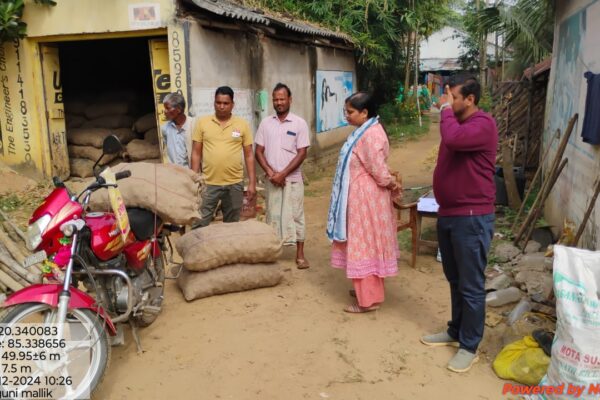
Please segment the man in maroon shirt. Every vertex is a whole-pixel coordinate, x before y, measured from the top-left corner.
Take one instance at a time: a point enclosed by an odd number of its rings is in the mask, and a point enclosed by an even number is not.
[[[437,226],[438,239],[444,273],[450,285],[452,312],[447,331],[422,337],[420,341],[429,346],[455,346],[460,348],[446,367],[455,372],[467,372],[478,358],[476,352],[483,335],[485,316],[485,280],[484,273],[487,263],[487,255],[494,231],[494,211],[495,189],[494,179],[498,134],[494,119],[477,107],[481,91],[479,83],[472,77],[457,77],[451,79],[440,101],[441,119],[440,127],[441,139],[437,163],[433,179],[433,188],[439,208]]]

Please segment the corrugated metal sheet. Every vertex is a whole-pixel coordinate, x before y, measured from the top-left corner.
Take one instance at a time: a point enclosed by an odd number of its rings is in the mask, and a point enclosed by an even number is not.
[[[431,71],[451,71],[462,70],[462,67],[458,59],[454,58],[431,58],[427,59],[420,59],[420,71],[424,72]]]
[[[223,0],[187,0],[202,9],[221,16],[234,19],[271,26],[276,25],[281,26],[286,29],[303,34],[344,40],[348,42],[352,42],[350,36],[340,32],[335,32],[314,26],[305,22],[295,21],[279,17],[262,15],[259,11],[246,8],[238,4]]]
[[[236,4],[221,0],[189,0],[199,7],[215,14],[230,18],[250,22],[258,23],[266,25],[270,25],[270,21],[265,16]]]
[[[549,57],[537,64],[533,67],[533,77],[536,77],[545,72],[550,70],[551,68],[552,59],[553,58]],[[531,79],[531,67],[530,67],[526,69],[525,70],[522,79]]]
[[[331,37],[344,40],[351,42],[350,36],[340,32],[336,32],[314,26],[309,24],[305,22],[298,21],[294,21],[272,16],[267,16],[270,20],[283,26],[287,29],[293,31],[305,34],[331,38]]]

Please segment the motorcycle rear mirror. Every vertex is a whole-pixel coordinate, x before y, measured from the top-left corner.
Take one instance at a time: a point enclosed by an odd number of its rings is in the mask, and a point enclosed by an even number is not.
[[[95,177],[99,177],[99,172],[96,168],[102,159],[106,155],[111,155],[119,153],[123,150],[123,146],[118,137],[114,135],[109,135],[103,140],[102,154],[98,160],[97,160],[92,169]]]
[[[104,139],[103,143],[103,147],[102,147],[104,156],[105,155],[109,155],[116,154],[122,151],[123,150],[123,146],[118,137],[114,135],[109,135]]]

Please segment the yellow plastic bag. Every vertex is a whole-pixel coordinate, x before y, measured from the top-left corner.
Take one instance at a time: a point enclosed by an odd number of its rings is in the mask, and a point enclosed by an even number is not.
[[[501,378],[511,380],[528,385],[537,385],[545,374],[550,363],[550,357],[547,356],[532,336],[526,336],[522,339],[514,342],[504,347],[494,360],[493,365],[494,372]]]

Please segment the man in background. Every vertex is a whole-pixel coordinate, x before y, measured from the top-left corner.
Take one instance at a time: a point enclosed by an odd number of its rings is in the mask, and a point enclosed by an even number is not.
[[[165,96],[163,103],[164,107],[164,112],[167,122],[161,126],[161,132],[165,146],[169,162],[186,167],[190,167],[190,162],[192,146],[192,142],[191,138],[194,118],[185,115],[186,103],[184,97],[178,93],[170,93]]]
[[[278,234],[285,245],[296,245],[296,260],[297,268],[306,269],[310,266],[304,255],[305,223],[303,204],[304,196],[304,186],[301,169],[301,165],[306,158],[308,149],[310,145],[308,127],[305,121],[298,116],[290,112],[290,108],[292,100],[291,91],[287,85],[278,82],[273,91],[272,97],[275,114],[264,119],[259,126],[256,137],[256,159],[266,173],[266,191],[267,195],[266,214],[266,222],[272,226]]]
[[[193,144],[191,162],[191,168],[196,172],[202,172],[205,177],[206,187],[202,196],[201,219],[192,228],[203,227],[209,225],[213,218],[217,206],[220,200],[224,223],[239,221],[244,196],[242,154],[243,153],[249,180],[246,199],[250,202],[256,194],[256,183],[252,133],[248,124],[243,118],[231,114],[234,107],[234,92],[229,86],[223,86],[216,89],[214,104],[215,113],[201,118],[197,122],[192,136]]]

